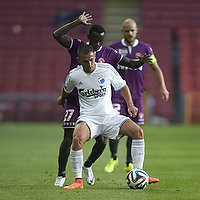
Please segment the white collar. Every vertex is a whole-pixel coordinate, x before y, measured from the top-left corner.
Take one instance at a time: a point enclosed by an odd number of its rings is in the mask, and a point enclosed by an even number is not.
[[[133,45],[131,46],[133,47],[137,46],[139,42],[138,38],[137,40],[136,38],[135,41]],[[124,37],[121,41],[121,42],[124,46],[128,46],[125,42],[125,41]]]

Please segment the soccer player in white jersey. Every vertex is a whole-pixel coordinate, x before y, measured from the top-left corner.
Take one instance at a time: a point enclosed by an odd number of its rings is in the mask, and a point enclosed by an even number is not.
[[[137,112],[137,108],[134,106],[130,92],[125,80],[123,80],[116,70],[109,63],[95,63],[95,53],[92,46],[84,44],[78,50],[78,58],[77,58],[81,65],[70,71],[61,92],[61,96],[58,97],[57,104],[64,106],[66,98],[76,86],[80,104],[80,115],[77,120],[73,135],[73,141],[71,153],[71,160],[74,176],[74,184],[64,187],[64,189],[70,189],[83,188],[82,177],[83,155],[83,145],[86,141],[102,135],[112,139],[116,139],[123,135],[126,135],[132,138],[132,154],[134,167],[142,169],[144,160],[144,143],[143,130],[128,117],[121,115],[113,108],[111,98],[111,84],[115,90],[120,90],[120,91],[126,102],[128,110],[130,116],[136,116]]]
[[[72,141],[72,135],[75,125],[75,123],[79,115],[79,106],[78,97],[76,89],[68,95],[66,101],[66,106],[65,108],[66,112],[63,121],[63,125],[64,135],[63,140],[60,145],[59,151],[58,162],[58,172],[54,186],[62,187],[65,181],[66,177],[66,168],[68,160],[70,153]],[[109,63],[113,66],[118,64],[132,68],[137,68],[149,61],[149,55],[145,55],[140,58],[140,61],[136,61],[125,57],[120,54],[112,48],[104,46],[103,43],[106,34],[105,29],[101,26],[97,24],[92,25],[87,36],[88,38],[88,42],[94,49],[96,53],[96,62],[102,62]],[[91,15],[85,12],[83,12],[78,18],[73,21],[66,24],[54,31],[53,35],[56,40],[64,47],[69,51],[70,57],[70,70],[74,69],[79,64],[77,60],[77,51],[79,47],[86,43],[80,39],[72,38],[68,33],[69,31],[80,25],[90,26],[93,19]],[[102,153],[106,145],[107,139],[101,135],[95,138],[96,142],[93,147],[90,155],[84,163],[84,170],[88,184],[93,185],[95,181],[92,174],[92,165],[98,158]]]

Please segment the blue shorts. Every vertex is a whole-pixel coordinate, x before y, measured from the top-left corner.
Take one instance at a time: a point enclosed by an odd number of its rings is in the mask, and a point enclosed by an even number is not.
[[[114,99],[112,99],[113,105],[114,107],[120,114],[128,117],[133,121],[138,124],[144,124],[144,120],[143,103],[143,99],[141,98],[139,99],[133,99],[134,106],[138,108],[138,113],[136,117],[130,117],[129,112],[128,114],[127,106],[125,102],[125,100],[123,103]]]

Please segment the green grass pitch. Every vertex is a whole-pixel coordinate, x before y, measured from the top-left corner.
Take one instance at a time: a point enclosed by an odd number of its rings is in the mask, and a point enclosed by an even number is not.
[[[200,125],[188,126],[180,125],[158,126],[153,126],[147,125],[143,126],[145,136],[146,150],[144,166],[144,170],[152,177],[156,177],[160,179],[159,183],[149,185],[143,190],[135,190],[131,189],[127,186],[125,178],[126,174],[123,170],[125,165],[126,145],[126,137],[122,138],[119,144],[118,151],[119,164],[113,173],[108,174],[104,172],[104,167],[111,156],[108,144],[103,154],[92,167],[96,178],[95,186],[90,186],[86,184],[84,173],[83,175],[84,189],[66,190],[53,186],[57,172],[57,159],[59,146],[63,136],[63,132],[61,127],[61,123],[0,123],[0,200],[59,200],[70,200],[89,199],[102,200],[106,199],[110,200],[114,199],[121,200],[145,200],[147,199],[152,200],[156,199],[161,200],[179,200],[200,199]],[[67,179],[65,183],[68,185],[73,182],[73,177],[70,158],[69,159],[67,169]],[[94,140],[87,142],[84,146],[84,160],[87,157],[94,143]]]

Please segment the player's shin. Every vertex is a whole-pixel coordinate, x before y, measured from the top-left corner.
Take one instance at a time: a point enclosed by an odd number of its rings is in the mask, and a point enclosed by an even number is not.
[[[76,179],[82,179],[82,173],[83,157],[83,151],[82,149],[78,151],[71,150],[71,161],[74,177]]]
[[[136,140],[132,140],[131,152],[132,154],[134,168],[144,169],[143,168],[144,157],[145,151],[145,144],[144,139],[134,139]]]

